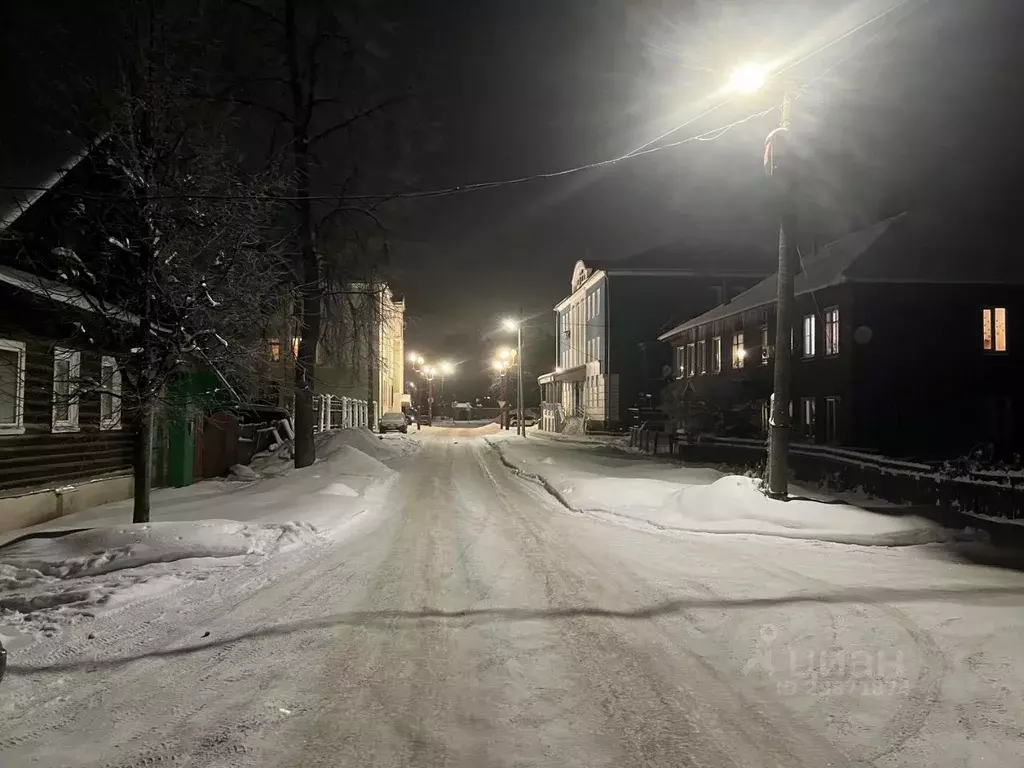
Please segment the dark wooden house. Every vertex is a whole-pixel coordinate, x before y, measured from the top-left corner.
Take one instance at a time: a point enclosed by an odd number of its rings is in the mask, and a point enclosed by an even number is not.
[[[90,314],[95,300],[63,282],[23,268],[32,261],[31,255],[55,248],[71,202],[55,194],[66,174],[74,172],[84,154],[71,153],[34,183],[32,191],[8,193],[0,201],[0,531],[28,525],[100,503],[128,498],[132,491],[132,433],[122,416],[120,397],[121,375],[118,359],[126,350],[102,349],[90,337]]]
[[[1012,234],[922,214],[903,214],[849,235],[805,257],[795,283],[797,312],[789,350],[775,350],[775,276],[660,336],[674,346],[676,373],[690,393],[691,428],[706,429],[700,410],[715,412],[714,431],[743,435],[766,434],[774,361],[780,353],[793,356],[792,403],[794,438],[882,452],[887,455],[932,458],[963,455],[979,448],[1002,457],[1024,450],[1024,401],[1020,385],[1024,371],[1024,266],[998,243],[1012,242]]]

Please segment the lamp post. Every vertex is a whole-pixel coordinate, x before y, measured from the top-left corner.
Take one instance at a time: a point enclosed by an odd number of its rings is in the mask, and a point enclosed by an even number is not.
[[[433,421],[433,413],[434,393],[433,382],[436,371],[435,366],[428,366],[423,369],[423,374],[428,383],[428,418],[431,425]]]
[[[499,394],[502,412],[502,429],[508,429],[507,406],[508,406],[507,393],[507,375],[508,365],[507,358],[510,356],[508,350],[503,350],[499,352],[499,357],[493,361],[492,366],[500,379],[501,386],[500,395]]]
[[[522,349],[522,321],[520,312],[520,319],[507,318],[502,322],[506,330],[515,330],[517,337],[517,352],[516,356],[517,374],[517,434],[525,437],[526,433],[524,421],[523,392]]]
[[[765,141],[764,164],[765,173],[775,183],[780,209],[778,252],[776,331],[773,391],[771,405],[768,468],[768,494],[781,499],[788,497],[788,458],[791,423],[790,415],[792,364],[791,338],[795,308],[794,279],[797,265],[796,236],[797,223],[796,182],[791,153],[787,145],[790,125],[791,97],[788,89],[784,95],[780,125],[769,134]],[[747,65],[736,70],[729,82],[729,90],[742,93],[751,93],[760,89],[765,83],[769,73],[762,67]]]

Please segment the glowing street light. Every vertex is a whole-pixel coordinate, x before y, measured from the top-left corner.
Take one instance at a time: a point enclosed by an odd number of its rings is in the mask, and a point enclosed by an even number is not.
[[[439,365],[442,375],[451,375],[454,371],[454,365],[448,361],[442,361]]]
[[[765,83],[768,74],[765,67],[755,64],[747,64],[737,68],[733,73],[727,86],[729,91],[748,94],[758,91]]]
[[[519,327],[519,322],[512,318],[505,318],[502,323],[505,330],[512,331],[516,331]]]
[[[765,172],[774,182],[780,195],[779,264],[777,275],[776,322],[776,351],[773,374],[773,390],[770,402],[770,430],[767,491],[769,496],[782,499],[788,496],[791,383],[791,356],[782,352],[789,347],[795,313],[794,275],[797,271],[796,186],[792,157],[787,155],[787,140],[790,124],[791,94],[787,89],[784,93],[780,126],[770,133],[765,141],[764,162]],[[748,63],[736,69],[727,86],[732,93],[751,94],[762,88],[771,73],[767,67]],[[741,364],[745,356],[745,350],[740,350],[736,358]]]
[[[503,349],[498,350],[498,357],[502,360],[507,361],[511,357],[512,353],[510,349],[506,348],[501,348]]]
[[[504,376],[507,366],[506,360],[496,359],[492,363],[492,368],[500,374]]]

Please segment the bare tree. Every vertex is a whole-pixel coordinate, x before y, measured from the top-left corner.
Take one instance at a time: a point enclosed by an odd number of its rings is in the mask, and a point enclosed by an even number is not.
[[[77,398],[90,386],[108,397],[119,395],[136,430],[134,521],[149,521],[154,418],[170,380],[181,369],[198,364],[216,369],[230,388],[225,371],[248,369],[263,351],[257,330],[282,304],[282,248],[269,234],[279,212],[276,199],[287,187],[273,166],[256,175],[247,172],[230,144],[234,131],[231,112],[210,96],[218,87],[210,66],[210,39],[195,39],[186,8],[154,2],[133,4],[123,19],[134,38],[134,51],[121,62],[117,86],[105,92],[101,112],[77,126],[85,157],[58,190],[69,220],[46,253],[25,251],[38,288],[88,311],[90,322],[78,324],[82,338],[102,349],[120,350],[121,392],[112,392],[105,382],[78,382]]]
[[[358,176],[359,163],[353,162],[354,138],[361,129],[394,105],[407,98],[406,92],[384,93],[372,75],[370,62],[378,55],[368,21],[375,18],[370,2],[337,3],[326,0],[234,0],[234,4],[248,12],[251,26],[262,31],[257,58],[262,62],[262,71],[231,92],[234,103],[260,110],[272,120],[271,143],[274,148],[283,137],[285,154],[290,162],[295,245],[292,275],[298,296],[295,304],[299,343],[295,371],[295,467],[307,466],[315,460],[313,399],[316,381],[317,347],[323,337],[325,315],[331,291],[343,291],[350,281],[371,278],[375,270],[362,259],[352,259],[350,249],[331,249],[327,243],[341,229],[380,228],[373,208],[344,197]],[[329,190],[337,197],[333,202],[313,201],[314,192]]]

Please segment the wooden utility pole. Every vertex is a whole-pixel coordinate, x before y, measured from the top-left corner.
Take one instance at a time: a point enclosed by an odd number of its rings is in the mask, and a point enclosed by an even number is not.
[[[796,227],[796,183],[791,148],[787,146],[790,120],[791,97],[787,92],[783,102],[781,124],[767,137],[765,153],[765,171],[776,183],[780,208],[779,253],[774,371],[774,389],[771,408],[770,436],[768,470],[768,489],[771,496],[778,498],[787,498],[789,466],[788,458],[791,423],[792,333],[795,308],[794,283],[797,258]]]

